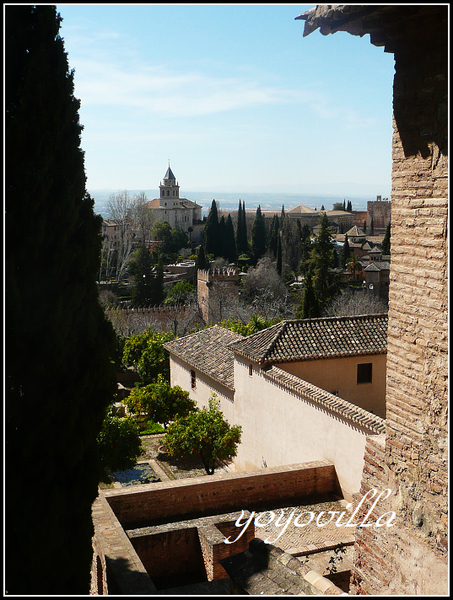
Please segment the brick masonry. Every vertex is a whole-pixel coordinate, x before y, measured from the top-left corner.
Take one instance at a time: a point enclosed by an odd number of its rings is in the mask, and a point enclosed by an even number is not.
[[[255,535],[252,523],[242,537],[229,544],[224,543],[224,537],[239,535],[234,521],[245,511],[243,518],[248,518],[247,509],[268,509],[271,504],[281,506],[339,498],[341,494],[334,466],[325,460],[309,463],[243,473],[218,473],[205,478],[187,479],[101,491],[93,506],[93,520],[95,527],[92,595],[107,589],[110,594],[146,595],[155,594],[159,578],[172,578],[172,569],[184,573],[204,573],[209,582],[227,577],[220,562],[231,555],[244,550]],[[153,578],[157,578],[155,586]]]
[[[392,247],[387,366],[387,435],[367,442],[362,492],[374,486],[391,488],[392,494],[387,507],[396,511],[397,526],[379,531],[359,530],[356,545],[356,560],[351,593],[374,594],[384,593],[421,594],[446,594],[448,584],[447,563],[447,511],[448,507],[447,454],[447,388],[448,366],[447,280],[448,258],[447,223],[448,203],[446,42],[436,24],[427,20],[423,36],[417,35],[412,43],[403,42],[395,48],[394,111],[391,243]]]
[[[250,505],[257,508],[281,501],[297,500],[306,497],[327,494],[335,494],[342,497],[334,466],[327,461],[315,461],[308,463],[248,472],[228,473],[218,473],[196,482],[189,479],[150,484],[115,490],[105,490],[104,495],[121,525],[126,529],[156,525],[178,517],[186,519],[246,509]]]

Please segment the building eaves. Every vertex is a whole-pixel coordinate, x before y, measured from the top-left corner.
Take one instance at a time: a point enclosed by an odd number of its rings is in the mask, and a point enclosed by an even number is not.
[[[318,5],[294,19],[305,21],[303,37],[308,35],[319,28],[322,35],[332,34],[342,30],[353,35],[363,36],[369,34],[371,43],[376,46],[384,46],[386,52],[394,52],[397,44],[400,40],[410,39],[414,41],[423,37],[426,31],[439,31],[439,26],[448,27],[448,5],[425,4],[373,5]]]
[[[215,325],[207,329],[202,330],[193,334],[166,343],[164,346],[170,353],[183,360],[191,366],[201,371],[228,388],[234,391],[234,353],[228,348],[228,344],[243,338],[240,334],[233,332],[218,325]]]

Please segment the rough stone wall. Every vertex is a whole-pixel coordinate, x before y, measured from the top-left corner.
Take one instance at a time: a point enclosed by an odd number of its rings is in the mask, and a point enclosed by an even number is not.
[[[198,270],[197,275],[197,291],[198,303],[204,320],[207,324],[220,321],[231,316],[231,313],[237,305],[239,293],[239,272],[233,268],[221,268],[217,269]]]
[[[371,225],[373,225],[374,234],[384,233],[387,226],[391,220],[391,203],[385,200],[383,201],[367,201],[367,215],[366,219],[367,231],[371,231]]]
[[[353,593],[378,594],[448,594],[447,543],[447,400],[448,355],[447,290],[448,247],[447,240],[448,183],[447,158],[447,54],[446,37],[438,22],[424,20],[422,34],[407,38],[395,50],[393,162],[392,185],[392,258],[390,280],[387,370],[387,430],[385,450],[380,446],[374,472],[364,471],[364,487],[372,485],[379,473],[392,491],[388,506],[396,512],[396,526],[375,532],[359,529],[356,544],[357,560],[351,588]],[[370,445],[365,460],[369,467]]]

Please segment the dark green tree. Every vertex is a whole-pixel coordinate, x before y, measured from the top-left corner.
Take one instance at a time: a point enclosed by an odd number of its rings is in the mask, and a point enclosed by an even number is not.
[[[311,253],[311,257],[310,266],[312,270],[313,277],[312,281],[315,294],[320,310],[328,303],[339,290],[338,276],[332,271],[334,255],[334,250],[331,237],[327,215],[323,213],[320,218],[320,230],[315,239]]]
[[[197,270],[200,269],[204,270],[208,268],[208,263],[206,259],[205,251],[203,245],[201,245],[198,251],[197,255],[196,266]]]
[[[344,269],[346,266],[350,257],[350,250],[348,236],[346,233],[345,236],[344,243],[341,255],[341,264]]]
[[[154,295],[151,304],[157,306],[163,303],[165,297],[165,293],[163,284],[164,280],[164,268],[163,264],[162,255],[159,254],[157,263],[156,268],[155,276],[153,281],[154,287]]]
[[[164,258],[165,261],[170,261],[174,259],[180,249],[188,246],[188,237],[187,233],[180,229],[176,228],[171,228],[170,224],[166,221],[160,222],[158,221],[154,223],[151,231],[153,239],[159,241],[160,243],[158,250],[154,254],[154,262],[157,263],[159,255]]]
[[[238,256],[248,253],[248,242],[247,229],[245,209],[245,202],[241,203],[241,200],[239,200],[238,217],[238,221],[236,235],[236,247]]]
[[[386,230],[382,244],[382,253],[385,255],[390,255],[391,245],[391,227],[390,223],[386,226]]]
[[[278,236],[279,232],[279,222],[278,215],[274,214],[269,230],[267,246],[272,253],[275,259],[277,255]]]
[[[320,306],[316,296],[312,281],[312,272],[310,268],[305,276],[304,286],[300,304],[295,316],[299,319],[308,319],[320,317],[321,311]]]
[[[190,298],[194,293],[194,286],[188,281],[179,281],[175,284],[174,284],[168,292],[164,303],[168,305],[183,305],[189,302]]]
[[[78,114],[80,103],[74,96],[73,76],[59,31],[61,18],[53,5],[10,5],[5,7],[5,175],[6,209],[5,340],[6,358],[5,381],[5,507],[6,591],[16,595],[85,595],[89,594],[93,531],[91,505],[97,496],[100,471],[96,439],[101,429],[106,409],[117,389],[114,367],[115,334],[99,303],[96,281],[101,251],[101,217],[95,215],[93,199],[87,194],[83,152],[80,147],[81,127]]]
[[[186,417],[189,413],[195,409],[195,402],[189,398],[189,392],[185,391],[179,386],[171,386],[169,382],[165,381],[163,377],[159,376],[156,381],[147,385],[134,388],[124,402],[130,411],[134,414],[146,414],[152,421],[162,424],[166,430],[169,423],[178,417]]]
[[[258,261],[264,254],[266,250],[266,233],[264,217],[262,214],[260,206],[258,206],[256,212],[255,218],[252,226],[251,235],[251,241],[252,263],[256,265]]]
[[[207,473],[212,475],[216,467],[217,461],[226,461],[237,455],[237,448],[241,439],[242,427],[237,425],[231,426],[220,411],[220,403],[213,393],[207,407],[190,412],[187,417],[178,419],[169,425],[163,442],[170,455],[180,457],[198,455]]]
[[[226,225],[224,243],[224,258],[228,260],[229,263],[236,263],[237,257],[235,238],[233,222],[232,221],[230,213],[226,220]]]
[[[226,243],[226,220],[224,215],[222,215],[219,220],[218,233],[218,256],[225,258],[227,250]]]
[[[281,234],[279,234],[277,239],[277,243],[276,264],[276,268],[277,272],[280,277],[282,276],[283,267],[282,256],[282,245]]]
[[[301,258],[299,270],[303,275],[305,275],[309,267],[311,260],[312,243],[311,238],[311,231],[309,226],[306,224],[302,227],[301,248]]]
[[[211,254],[215,257],[220,256],[222,251],[220,235],[220,228],[218,216],[217,204],[215,200],[212,200],[211,208],[207,218],[206,224],[204,230],[204,240],[203,238],[205,253],[207,254]]]
[[[149,250],[142,245],[135,253],[129,265],[129,272],[134,278],[134,282],[131,299],[133,306],[140,307],[154,305],[155,295],[155,286],[157,282],[157,278],[153,272],[153,266],[151,256]]]
[[[139,426],[135,420],[131,417],[120,417],[113,414],[112,407],[110,407],[104,420],[102,428],[97,438],[97,442],[100,454],[101,466],[116,470],[125,470],[131,468],[136,462],[142,451]]]
[[[154,382],[160,374],[169,381],[170,366],[169,368],[169,353],[164,347],[165,343],[172,340],[174,336],[171,332],[160,333],[152,330],[149,326],[144,333],[131,336],[125,341],[123,351],[123,364],[127,367],[132,367],[140,375],[142,382],[146,384]]]

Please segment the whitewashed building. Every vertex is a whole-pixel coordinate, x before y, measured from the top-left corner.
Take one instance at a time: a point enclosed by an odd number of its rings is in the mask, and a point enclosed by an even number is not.
[[[387,316],[367,316],[285,321],[248,337],[243,337],[217,325],[165,344],[170,354],[171,386],[177,385],[190,392],[190,396],[200,407],[206,405],[212,392],[219,398],[221,409],[229,423],[243,426],[242,439],[233,465],[239,471],[307,462],[326,459],[334,463],[344,496],[348,498],[359,491],[362,476],[366,436],[384,434]]]

